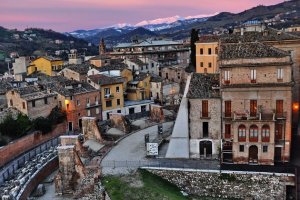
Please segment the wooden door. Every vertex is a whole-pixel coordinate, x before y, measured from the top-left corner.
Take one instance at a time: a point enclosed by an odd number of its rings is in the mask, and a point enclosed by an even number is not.
[[[203,100],[202,103],[202,117],[208,117],[208,101],[207,100]]]
[[[231,101],[225,101],[225,117],[231,117]]]
[[[254,145],[252,146],[250,146],[249,149],[249,162],[252,163],[257,163],[258,161],[258,147]]]
[[[282,148],[280,147],[275,147],[275,155],[274,160],[277,162],[282,160]]]
[[[256,117],[257,113],[257,100],[250,100],[250,116],[252,117]]]
[[[276,100],[276,116],[279,117],[283,117],[283,100]]]
[[[283,124],[276,124],[275,129],[275,141],[278,141],[283,139]]]

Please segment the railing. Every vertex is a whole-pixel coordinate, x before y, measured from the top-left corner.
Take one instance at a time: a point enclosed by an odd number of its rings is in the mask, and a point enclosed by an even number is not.
[[[282,114],[278,115],[278,117],[275,116],[275,113],[261,112],[255,113],[251,113],[251,114],[247,112],[233,112],[231,113],[223,113],[222,117],[225,119],[240,120],[269,120],[274,121],[275,119],[279,119],[281,116],[281,118],[285,118],[286,114]]]
[[[276,113],[275,115],[276,119],[286,119],[287,115],[287,112],[283,112],[281,113]]]
[[[200,115],[200,119],[210,119],[211,117],[211,113],[209,112],[201,112]]]

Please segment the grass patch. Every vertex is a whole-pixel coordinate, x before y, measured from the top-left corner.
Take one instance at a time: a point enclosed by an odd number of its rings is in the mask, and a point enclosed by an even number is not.
[[[141,200],[139,199],[148,200],[159,200],[157,199],[166,200],[186,200],[190,198],[185,197],[180,193],[180,189],[174,185],[163,179],[158,176],[152,174],[145,170],[139,170],[134,174],[128,176],[128,177],[124,176],[120,177],[114,176],[108,176],[103,178],[103,183],[106,189],[112,200],[128,199],[133,200]],[[131,185],[133,180],[137,181],[141,181],[144,183],[139,187],[135,187]],[[129,179],[131,183],[128,182]]]

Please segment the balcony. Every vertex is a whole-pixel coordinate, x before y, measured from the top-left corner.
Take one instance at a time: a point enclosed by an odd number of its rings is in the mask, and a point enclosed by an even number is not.
[[[237,112],[227,113],[223,113],[223,118],[226,119],[230,119],[239,121],[240,120],[251,120],[268,121],[275,121],[273,120],[278,119],[280,118],[275,118],[275,113],[271,112],[266,112],[250,113],[246,111],[247,112]],[[286,115],[286,114],[284,115],[279,115],[279,117],[287,116]]]
[[[211,113],[207,112],[201,112],[200,115],[200,119],[211,119]]]
[[[276,113],[275,115],[276,119],[286,119],[287,115],[287,112],[279,112],[281,113]]]
[[[108,100],[109,99],[113,99],[114,97],[114,95],[112,94],[106,94],[105,93],[104,98]]]

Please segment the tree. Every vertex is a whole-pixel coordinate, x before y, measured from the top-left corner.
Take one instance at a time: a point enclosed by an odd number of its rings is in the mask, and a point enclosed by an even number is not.
[[[51,130],[52,132],[52,123],[49,119],[41,117],[40,117],[36,119],[35,119],[33,123],[33,126],[35,130],[39,130],[40,131],[44,134],[49,133]]]
[[[193,29],[192,29],[191,33],[190,46],[191,50],[190,59],[190,65],[195,68],[196,68],[196,48],[195,44],[199,39],[199,35],[198,37],[199,30]]]

